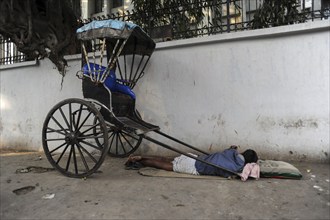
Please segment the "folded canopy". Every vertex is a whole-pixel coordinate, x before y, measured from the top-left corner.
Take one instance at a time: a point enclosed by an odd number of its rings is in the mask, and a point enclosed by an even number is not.
[[[101,39],[106,38],[108,44],[114,46],[118,39],[127,40],[127,41],[121,54],[135,54],[146,55],[150,56],[153,52],[155,48],[155,44],[153,40],[137,25],[130,22],[127,22],[109,19],[110,20],[93,21],[83,26],[77,30],[77,38],[84,41],[96,39]]]

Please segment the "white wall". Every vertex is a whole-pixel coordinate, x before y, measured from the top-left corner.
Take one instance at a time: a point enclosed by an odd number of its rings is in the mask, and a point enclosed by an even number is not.
[[[136,89],[138,99],[137,107],[146,121],[159,125],[163,131],[204,150],[214,151],[221,150],[233,144],[240,145],[242,150],[249,148],[257,149],[262,158],[329,161],[329,39],[329,20],[268,29],[226,34],[200,38],[159,43],[143,78]],[[81,97],[81,84],[74,74],[80,67],[79,56],[69,57],[69,67],[61,88],[61,77],[48,60],[40,60],[40,65],[21,68],[1,69],[0,80],[1,90],[0,147],[4,148],[41,150],[41,130],[43,121],[47,113],[58,101],[71,97]],[[149,154],[174,154],[145,141],[140,149],[140,153]]]
[[[82,83],[75,77],[75,73],[81,65],[78,60],[69,62],[68,72],[64,79],[62,84],[62,77],[58,72],[53,64],[47,59],[40,61],[38,65],[33,65],[8,69],[1,69],[0,78],[0,83],[1,87],[0,94],[0,148],[14,148],[18,150],[24,149],[35,150],[42,150],[41,139],[41,131],[44,119],[49,110],[58,102],[69,97],[82,97],[80,89]]]

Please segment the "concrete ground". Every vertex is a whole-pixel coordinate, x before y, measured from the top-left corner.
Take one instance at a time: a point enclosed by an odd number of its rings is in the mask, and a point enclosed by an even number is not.
[[[329,164],[293,163],[301,171],[304,176],[302,180],[289,180],[271,179],[249,180],[245,183],[238,180],[216,180],[152,177],[141,176],[136,170],[125,170],[123,164],[126,159],[107,158],[98,172],[86,179],[77,179],[65,177],[56,171],[40,169],[24,169],[30,166],[52,168],[42,153],[22,153],[18,154],[4,154],[0,155],[1,175],[0,179],[1,187],[1,204],[0,219],[138,219],[311,219],[330,219],[330,208],[329,189],[330,169]]]

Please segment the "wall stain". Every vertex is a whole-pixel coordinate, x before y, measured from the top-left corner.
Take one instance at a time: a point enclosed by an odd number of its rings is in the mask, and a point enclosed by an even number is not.
[[[217,124],[219,126],[225,126],[225,122],[222,118],[222,114],[220,114],[218,115]]]
[[[207,119],[210,121],[212,121],[216,119],[218,117],[215,115],[213,115]]]
[[[309,119],[305,120],[300,119],[296,120],[282,120],[279,122],[279,126],[281,126],[287,129],[292,128],[293,128],[297,129],[306,127],[309,128],[318,128],[318,124],[315,120]]]
[[[282,127],[286,129],[295,129],[310,128],[314,129],[318,128],[318,124],[317,120],[309,119],[299,119],[295,120],[289,119],[282,119],[276,120],[270,117],[262,117],[258,116],[256,119],[257,123],[263,130],[267,130],[271,129],[276,126]]]
[[[323,152],[326,157],[328,157],[329,156],[327,152],[323,151],[325,152]]]

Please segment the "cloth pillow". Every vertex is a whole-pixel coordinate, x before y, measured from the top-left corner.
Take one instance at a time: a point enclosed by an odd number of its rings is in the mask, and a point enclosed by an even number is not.
[[[258,163],[260,167],[260,177],[269,178],[273,178],[292,179],[300,179],[302,178],[302,174],[300,172],[296,167],[289,163],[283,161],[267,160],[258,160]]]

